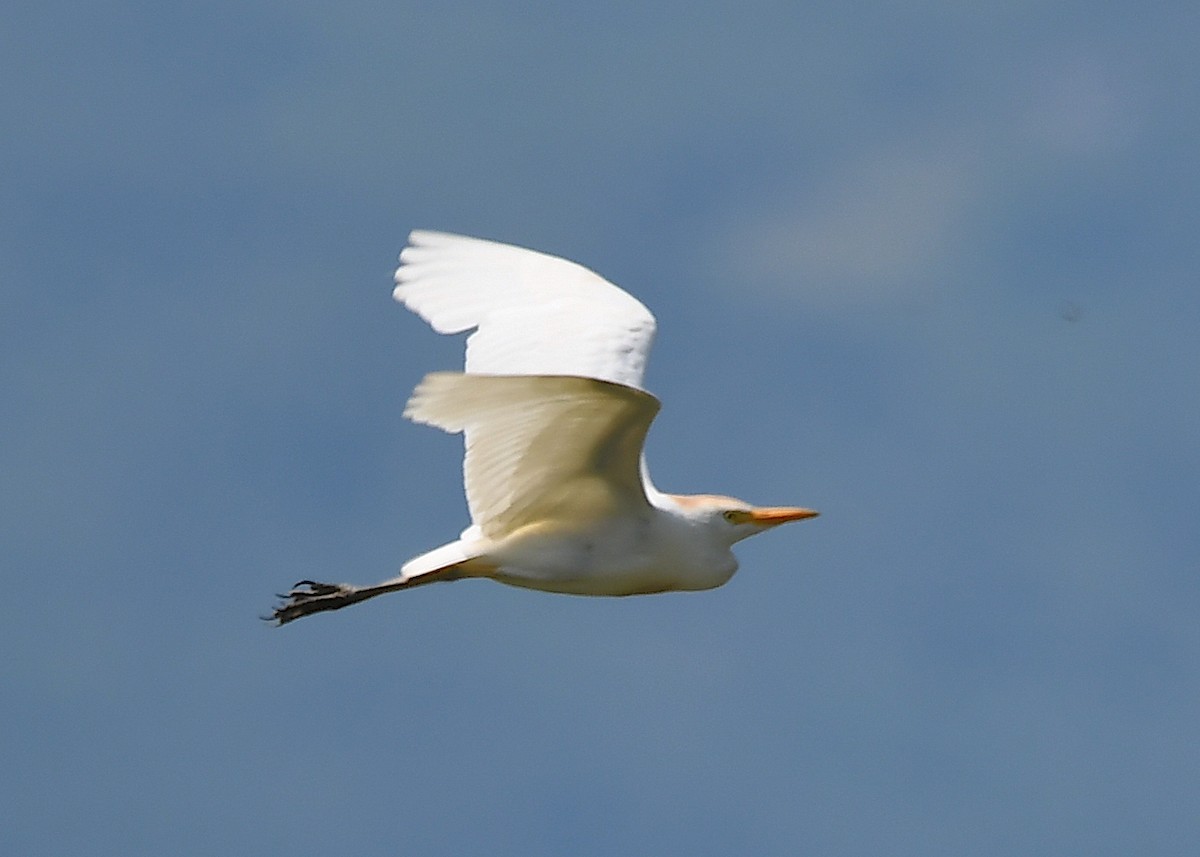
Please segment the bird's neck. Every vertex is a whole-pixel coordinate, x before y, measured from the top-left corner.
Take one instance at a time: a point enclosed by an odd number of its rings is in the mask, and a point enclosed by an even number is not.
[[[664,508],[664,499],[668,496],[659,491],[654,485],[650,476],[644,453],[640,458],[640,472],[643,489],[650,504],[657,508]]]

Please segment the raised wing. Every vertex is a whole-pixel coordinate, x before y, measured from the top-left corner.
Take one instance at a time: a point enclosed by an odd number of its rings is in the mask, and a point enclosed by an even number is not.
[[[437,372],[427,375],[413,393],[404,413],[411,420],[467,435],[464,468],[467,499],[473,521],[488,538],[501,538],[529,524],[550,520],[584,523],[611,515],[635,512],[650,508],[639,472],[639,460],[648,428],[660,405],[651,394],[622,385],[580,377],[554,376],[498,376]]]
[[[639,301],[591,271],[568,260],[509,245],[438,232],[413,231],[400,257],[400,266],[396,272],[395,298],[430,323],[437,332],[447,334],[476,329],[468,339],[465,368],[468,373],[504,375],[571,375],[614,382],[641,389],[645,364],[655,331],[655,318]]]

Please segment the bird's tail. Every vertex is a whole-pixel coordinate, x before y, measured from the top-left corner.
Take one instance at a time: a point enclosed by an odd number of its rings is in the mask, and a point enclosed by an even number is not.
[[[418,579],[444,572],[436,577],[442,580],[457,579],[461,577],[487,576],[497,567],[488,561],[478,545],[460,539],[453,542],[443,545],[408,561],[401,568],[401,578],[414,584],[422,582]]]

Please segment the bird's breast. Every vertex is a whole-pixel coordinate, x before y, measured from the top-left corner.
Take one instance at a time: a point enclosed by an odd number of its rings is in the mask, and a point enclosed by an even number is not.
[[[497,545],[488,555],[501,566],[494,578],[509,585],[574,594],[619,596],[681,590],[705,590],[724,584],[738,567],[731,552],[703,552],[658,526],[650,517],[611,518],[600,525],[584,528],[557,527],[551,522],[540,522],[517,531]]]

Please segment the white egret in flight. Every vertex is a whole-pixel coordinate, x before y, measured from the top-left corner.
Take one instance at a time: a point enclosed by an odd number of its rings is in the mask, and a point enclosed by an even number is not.
[[[642,388],[643,370],[655,330],[655,318],[639,301],[591,271],[568,260],[504,244],[436,232],[414,231],[401,255],[394,297],[444,335],[467,331],[465,372],[433,372],[420,381],[404,411],[411,420],[465,436],[464,479],[471,524],[456,540],[406,562],[396,578],[367,586],[300,581],[270,617],[282,624],[313,613],[336,609],[380,595],[438,581],[485,578],[516,586],[561,593],[616,596],[714,588],[727,582],[738,567],[731,545],[780,524],[816,516],[816,511],[793,507],[757,507],[727,496],[680,496],[661,492],[652,485],[642,454],[645,437],[661,403]]]

